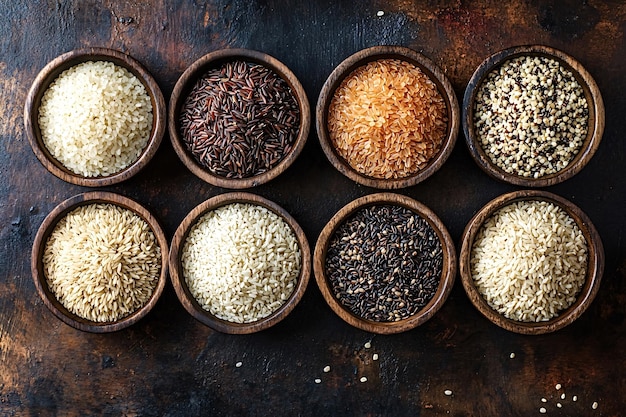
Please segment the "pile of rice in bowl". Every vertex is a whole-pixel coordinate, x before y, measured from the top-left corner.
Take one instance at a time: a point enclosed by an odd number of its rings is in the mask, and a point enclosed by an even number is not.
[[[146,221],[132,211],[113,204],[94,203],[78,207],[70,212],[59,221],[46,242],[43,257],[43,269],[49,289],[63,306],[70,312],[84,319],[99,323],[115,322],[135,312],[148,303],[157,286],[161,271],[161,249],[154,233]]]
[[[270,315],[284,305],[295,290],[302,265],[302,257],[297,238],[289,224],[272,211],[259,205],[244,203],[231,203],[206,213],[192,227],[184,243],[181,256],[183,276],[190,292],[202,308],[220,319],[235,323],[251,323]]]
[[[43,95],[39,109],[39,125],[43,143],[52,156],[71,172],[86,177],[100,177],[113,175],[125,169],[138,160],[149,141],[153,120],[153,110],[151,100],[145,87],[138,78],[126,69],[109,61],[88,61],[69,68],[63,72],[52,82]]]
[[[514,202],[500,209],[487,219],[478,232],[471,248],[470,267],[474,284],[489,306],[508,319],[523,322],[536,322],[547,321],[557,316],[573,304],[585,283],[588,260],[588,248],[586,239],[573,218],[559,206],[547,201],[529,200]]]

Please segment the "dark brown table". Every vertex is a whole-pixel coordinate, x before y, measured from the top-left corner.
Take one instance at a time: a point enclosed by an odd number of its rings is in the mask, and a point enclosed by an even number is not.
[[[626,176],[626,4],[613,1],[418,2],[414,1],[236,1],[148,0],[132,2],[59,0],[42,2],[0,2],[0,217],[0,416],[127,415],[131,416],[250,415],[530,416],[545,407],[549,416],[626,416]],[[606,104],[606,131],[598,153],[579,175],[548,190],[571,200],[591,217],[604,241],[606,268],[600,292],[589,310],[575,324],[553,334],[524,337],[501,329],[487,321],[471,305],[458,279],[446,305],[428,322],[415,330],[392,336],[379,336],[356,330],[339,319],[324,302],[313,277],[303,299],[289,317],[269,330],[246,336],[221,335],[200,324],[183,309],[169,283],[153,312],[133,327],[112,334],[96,335],[75,330],[56,319],[39,300],[30,273],[30,250],[36,232],[44,217],[62,200],[90,189],[65,183],[47,172],[32,153],[23,130],[23,103],[37,71],[61,53],[83,46],[105,46],[125,51],[143,63],[158,81],[167,99],[183,70],[201,55],[223,47],[245,47],[269,53],[288,65],[302,82],[313,107],[325,78],[345,57],[365,47],[382,44],[406,45],[427,55],[447,73],[460,100],[470,76],[484,58],[505,47],[536,43],[556,47],[576,57],[595,77]],[[313,129],[303,153],[288,171],[270,183],[250,190],[283,205],[300,223],[313,247],[324,224],[344,204],[376,190],[357,185],[337,172],[324,157]],[[473,163],[461,133],[451,157],[439,172],[421,184],[399,191],[428,205],[443,219],[458,247],[463,228],[474,213],[493,197],[518,188],[492,180]],[[228,191],[203,183],[182,165],[166,137],[154,160],[137,177],[105,189],[134,198],[158,216],[169,238],[185,215],[204,199]]]

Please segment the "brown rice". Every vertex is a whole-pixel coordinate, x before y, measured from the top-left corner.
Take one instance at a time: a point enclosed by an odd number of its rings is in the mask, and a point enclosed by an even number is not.
[[[161,249],[149,225],[134,212],[116,205],[98,203],[82,206],[69,213],[58,222],[46,243],[43,258],[43,268],[50,290],[65,308],[80,317],[95,322],[113,322],[129,315],[146,304],[155,290],[161,272]]]

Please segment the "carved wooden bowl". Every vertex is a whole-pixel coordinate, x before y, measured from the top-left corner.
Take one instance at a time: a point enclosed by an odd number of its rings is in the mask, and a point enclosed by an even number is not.
[[[603,246],[600,236],[588,217],[582,210],[564,198],[548,192],[536,190],[521,190],[499,196],[488,203],[470,220],[463,233],[461,250],[459,260],[461,277],[463,286],[471,302],[482,315],[495,324],[505,329],[516,333],[533,335],[554,332],[572,323],[585,312],[595,298],[599,289],[605,262]],[[491,217],[498,210],[515,202],[528,200],[545,201],[555,204],[566,212],[576,223],[582,232],[587,243],[588,257],[588,262],[585,281],[581,290],[573,304],[548,321],[532,322],[526,322],[509,319],[492,308],[478,291],[474,283],[471,270],[472,247],[478,233],[485,221]]]
[[[397,46],[376,46],[359,51],[347,58],[335,68],[324,83],[317,102],[316,111],[316,128],[320,143],[327,158],[336,169],[350,179],[362,185],[380,189],[398,189],[407,187],[420,183],[440,169],[449,156],[456,142],[460,124],[460,114],[458,102],[453,88],[443,71],[429,59],[421,54],[408,48]],[[336,91],[344,80],[355,70],[371,62],[383,59],[395,59],[407,62],[416,66],[433,82],[444,100],[447,111],[448,123],[441,147],[437,153],[433,155],[424,167],[416,172],[406,177],[394,178],[379,178],[366,175],[355,169],[337,150],[331,139],[328,126],[328,115],[330,106]]]
[[[167,278],[168,262],[167,263],[168,249],[167,240],[162,229],[157,220],[148,210],[135,201],[123,196],[109,192],[93,191],[74,196],[62,202],[51,211],[44,220],[37,233],[32,247],[31,270],[36,288],[45,305],[54,315],[67,324],[79,330],[95,333],[107,333],[123,329],[132,325],[147,315],[156,304],[165,286]],[[57,225],[66,215],[79,207],[92,204],[112,204],[131,211],[137,215],[147,223],[154,234],[160,248],[161,267],[157,283],[148,301],[140,308],[123,318],[112,322],[97,322],[85,319],[69,311],[56,297],[49,287],[43,263],[43,257],[48,239]]]
[[[233,192],[215,196],[195,207],[183,220],[177,229],[172,241],[169,258],[171,279],[178,298],[186,310],[195,318],[202,323],[222,333],[237,334],[248,334],[264,330],[285,319],[300,301],[306,289],[310,275],[311,267],[311,254],[306,236],[297,222],[286,210],[269,200],[254,194],[243,192]],[[301,268],[293,291],[286,301],[269,315],[252,322],[244,323],[237,323],[219,318],[202,307],[190,291],[184,273],[181,260],[184,246],[192,228],[204,215],[216,209],[234,203],[244,203],[263,207],[275,214],[287,223],[295,235],[299,246],[301,258]]]
[[[244,189],[254,187],[268,182],[283,173],[298,157],[305,145],[309,134],[311,119],[310,108],[307,96],[300,82],[290,69],[276,58],[264,53],[247,49],[225,49],[215,51],[203,56],[186,69],[177,82],[172,93],[169,105],[168,118],[170,138],[175,151],[186,167],[199,178],[213,185],[233,189]],[[232,178],[213,172],[193,157],[183,140],[180,124],[180,117],[184,103],[198,79],[204,76],[209,70],[219,68],[225,62],[241,61],[259,64],[269,69],[286,82],[295,98],[299,111],[299,126],[297,135],[290,151],[284,155],[280,161],[272,165],[270,169],[257,175],[238,178]]]
[[[166,107],[163,95],[158,85],[149,72],[136,60],[130,56],[116,50],[95,47],[74,50],[61,55],[50,62],[39,72],[30,89],[25,103],[24,112],[25,130],[30,144],[35,155],[48,171],[64,181],[81,186],[92,187],[106,186],[122,182],[132,177],[145,167],[156,153],[165,132],[166,116]],[[151,101],[153,118],[151,132],[147,144],[137,159],[124,169],[110,175],[87,177],[73,172],[52,156],[42,140],[39,122],[39,111],[42,98],[49,87],[62,72],[87,61],[108,61],[124,68],[137,77],[145,87]]]
[[[539,45],[514,47],[498,52],[486,59],[475,71],[466,88],[463,101],[463,116],[462,123],[467,145],[473,158],[482,170],[495,179],[512,184],[524,187],[545,187],[560,183],[572,177],[581,171],[589,162],[599,147],[605,127],[605,110],[601,94],[594,80],[581,64],[572,57],[556,49]],[[567,166],[559,171],[534,178],[507,172],[495,163],[491,159],[484,150],[474,124],[475,103],[477,94],[487,76],[494,70],[510,59],[526,56],[533,56],[545,57],[559,62],[563,67],[571,72],[582,88],[588,105],[588,130],[580,149]]]
[[[314,271],[317,284],[325,300],[332,310],[342,319],[354,327],[373,333],[382,334],[391,334],[404,332],[414,328],[426,322],[441,308],[447,299],[453,286],[456,274],[456,253],[454,244],[445,226],[432,210],[424,205],[408,197],[393,193],[378,193],[359,198],[346,205],[335,214],[321,232],[316,244],[314,256]],[[334,289],[328,278],[326,263],[329,247],[335,233],[342,224],[360,210],[367,207],[383,205],[401,206],[422,217],[433,230],[441,245],[442,251],[442,269],[437,288],[435,293],[425,306],[412,315],[397,321],[377,321],[366,318],[352,311],[338,300]],[[422,278],[416,275],[416,279]],[[375,294],[364,294],[366,296]]]

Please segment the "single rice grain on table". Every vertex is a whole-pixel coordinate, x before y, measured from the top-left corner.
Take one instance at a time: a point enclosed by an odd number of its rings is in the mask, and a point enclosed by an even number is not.
[[[328,128],[330,139],[338,153],[359,173],[376,178],[405,178],[423,169],[441,149],[448,125],[447,106],[435,83],[418,67],[408,62],[396,59],[380,59],[358,68],[344,79],[333,95],[328,112]]]

